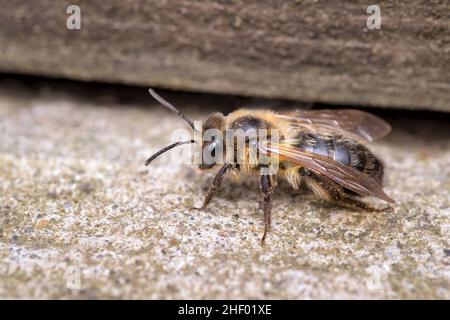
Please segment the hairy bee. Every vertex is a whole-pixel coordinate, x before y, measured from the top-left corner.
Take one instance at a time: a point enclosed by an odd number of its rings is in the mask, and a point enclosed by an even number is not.
[[[296,111],[280,113],[267,110],[256,110],[240,109],[225,116],[220,113],[214,113],[205,120],[202,126],[202,132],[213,129],[224,133],[229,130],[241,130],[245,133],[252,131],[264,130],[268,133],[266,141],[251,139],[243,140],[248,150],[263,153],[277,164],[278,170],[274,173],[262,173],[261,168],[266,167],[267,163],[249,161],[250,152],[244,153],[243,161],[238,162],[236,156],[224,163],[218,163],[214,161],[205,161],[204,156],[198,167],[203,170],[220,166],[201,207],[196,209],[200,210],[205,209],[212,198],[220,188],[224,175],[228,172],[254,174],[260,174],[260,190],[262,194],[265,227],[261,241],[262,245],[271,226],[272,195],[277,183],[277,177],[287,180],[295,190],[304,185],[320,198],[338,205],[357,210],[379,211],[392,210],[390,206],[383,209],[374,208],[359,199],[363,196],[373,196],[390,203],[395,203],[382,189],[383,164],[363,143],[382,138],[390,132],[390,125],[383,120],[367,112],[349,109]],[[166,147],[153,155],[146,161],[146,165],[163,153],[179,145],[201,142],[202,154],[210,154],[220,150],[226,154],[230,151],[220,139],[205,141],[192,140],[177,142]],[[194,123],[172,105],[150,89],[150,94],[159,102],[182,118],[196,131]],[[275,130],[279,132],[277,141],[272,141],[271,136]]]

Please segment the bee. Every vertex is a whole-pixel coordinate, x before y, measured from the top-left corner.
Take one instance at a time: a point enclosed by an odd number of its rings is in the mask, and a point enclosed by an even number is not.
[[[263,110],[239,109],[225,116],[221,113],[214,113],[203,122],[202,132],[213,129],[224,133],[228,130],[241,130],[245,132],[263,130],[268,132],[266,141],[245,140],[246,150],[260,152],[276,162],[278,170],[274,173],[261,174],[261,168],[266,167],[267,163],[249,162],[250,152],[244,153],[243,161],[238,162],[235,157],[230,161],[219,163],[202,160],[198,168],[206,170],[221,166],[216,174],[200,208],[192,209],[204,210],[221,186],[223,178],[228,172],[242,174],[260,175],[259,185],[262,196],[262,207],[264,214],[264,229],[261,241],[263,245],[270,229],[272,216],[272,196],[278,179],[284,179],[295,189],[302,187],[309,189],[319,198],[345,208],[357,210],[380,212],[394,209],[390,206],[378,209],[359,199],[365,196],[372,196],[390,203],[395,203],[384,191],[382,187],[384,168],[382,161],[378,158],[366,147],[366,143],[380,139],[391,131],[390,125],[379,117],[364,111],[349,109],[302,110],[287,112],[278,112]],[[221,139],[207,141],[201,140],[202,154],[215,153],[216,151],[229,152]],[[149,93],[160,103],[186,121],[194,131],[198,130],[190,119],[150,88]],[[148,166],[155,158],[169,150],[180,145],[199,142],[194,140],[187,140],[174,143],[157,152],[144,163]],[[278,133],[278,140],[273,142],[270,138],[275,129]]]

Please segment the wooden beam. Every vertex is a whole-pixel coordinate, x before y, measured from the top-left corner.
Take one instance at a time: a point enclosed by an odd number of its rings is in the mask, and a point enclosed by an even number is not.
[[[157,86],[174,89],[282,98],[331,103],[450,111],[450,10],[448,0],[379,1],[382,20],[380,30],[368,30],[366,26],[368,1],[277,1],[273,0],[237,1],[214,0],[204,1],[177,0],[157,1],[111,0],[106,1],[0,0],[0,51],[0,71],[13,72],[77,79]],[[81,7],[81,30],[66,29],[67,6],[73,3]]]

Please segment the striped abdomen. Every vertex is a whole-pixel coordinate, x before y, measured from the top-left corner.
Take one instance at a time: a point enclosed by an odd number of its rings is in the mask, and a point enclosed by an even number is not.
[[[376,180],[381,182],[383,175],[383,168],[382,164],[366,147],[355,141],[350,140],[341,136],[323,136],[308,132],[301,132],[298,137],[298,147],[308,151],[314,153],[331,158],[344,165],[351,166],[357,170],[365,173]]]

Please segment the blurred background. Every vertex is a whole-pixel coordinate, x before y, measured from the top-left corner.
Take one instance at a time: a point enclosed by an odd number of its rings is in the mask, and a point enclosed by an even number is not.
[[[32,4],[25,0],[2,1],[0,40],[2,45],[0,67],[3,72],[31,74],[81,80],[159,86],[171,89],[324,102],[448,111],[450,102],[449,19],[448,1],[418,1],[403,3],[384,1],[375,7],[364,1],[340,1],[332,5],[324,1],[152,1],[60,1],[41,0]]]
[[[450,298],[450,13],[448,0],[379,1],[375,6],[367,1],[267,0],[251,1],[125,0],[96,1],[0,0],[0,217],[0,298],[146,298],[273,299],[356,298],[419,299]],[[188,208],[201,202],[214,173],[201,174],[192,166],[173,166],[168,155],[147,168],[142,164],[149,155],[170,142],[171,133],[185,124],[147,95],[149,85],[191,117],[200,120],[216,110],[226,114],[240,107],[276,109],[365,108],[390,122],[394,131],[385,139],[368,146],[386,163],[386,192],[396,200],[395,213],[378,214],[354,212],[324,204],[307,193],[294,191],[282,183],[274,194],[273,227],[265,247],[258,246],[263,224],[257,180],[225,181],[221,192],[207,211],[193,212]]]

